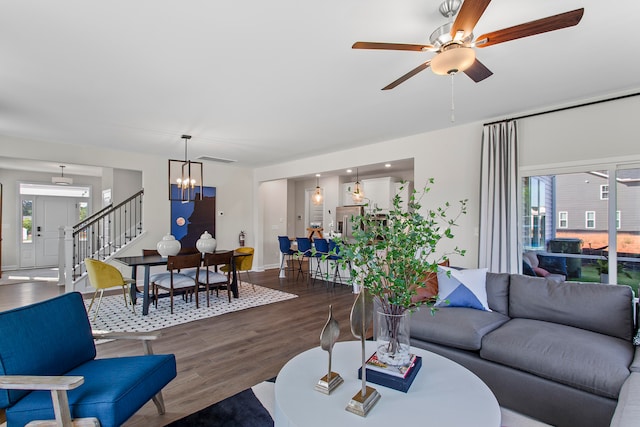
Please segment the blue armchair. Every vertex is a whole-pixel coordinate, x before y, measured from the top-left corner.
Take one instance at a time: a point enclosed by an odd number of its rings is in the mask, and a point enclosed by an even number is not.
[[[135,334],[109,333],[92,334],[82,297],[79,293],[73,292],[42,302],[0,313],[0,408],[6,409],[7,427],[22,426],[34,420],[56,420],[57,425],[71,425],[71,419],[97,422],[102,426],[120,426],[148,401],[153,400],[160,414],[165,413],[161,391],[176,375],[175,355],[154,355],[149,341],[158,337],[159,333],[139,333]],[[143,340],[146,355],[125,357],[97,359],[94,338],[137,339]]]

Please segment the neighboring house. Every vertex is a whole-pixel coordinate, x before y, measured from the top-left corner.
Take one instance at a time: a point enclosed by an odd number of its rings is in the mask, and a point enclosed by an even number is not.
[[[571,238],[580,239],[585,250],[603,249],[609,245],[609,219],[608,208],[609,196],[609,177],[607,171],[592,171],[583,173],[572,173],[530,177],[524,178],[523,193],[525,207],[523,221],[525,232],[525,247],[536,249],[547,249],[549,241],[555,238]],[[640,169],[620,169],[617,174],[617,197],[615,227],[617,235],[617,253],[640,254]]]
[[[607,232],[609,228],[608,202],[609,198],[609,177],[607,173],[595,171],[588,173],[565,174],[556,176],[556,207],[557,237],[568,236],[582,238],[585,248],[600,248],[608,245]],[[617,186],[617,197],[615,226],[617,233],[618,253],[640,253],[640,172],[636,169],[626,170],[619,170],[616,178]]]

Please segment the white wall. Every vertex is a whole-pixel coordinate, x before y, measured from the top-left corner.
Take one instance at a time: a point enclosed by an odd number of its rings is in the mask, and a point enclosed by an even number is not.
[[[261,269],[264,266],[271,268],[279,266],[279,246],[277,236],[282,235],[287,235],[288,201],[292,199],[288,197],[288,188],[289,184],[286,179],[281,180],[271,181],[260,183],[258,195],[259,202],[257,211],[260,211],[262,236],[258,243],[263,250],[258,253],[257,260],[254,255],[254,266]]]
[[[247,231],[247,246],[256,247],[255,268],[278,265],[277,234],[291,234],[295,229],[290,222],[295,185],[287,183],[287,179],[317,172],[317,164],[328,164],[335,170],[414,157],[415,188],[420,189],[431,176],[437,180],[428,199],[430,207],[466,198],[470,200],[468,213],[459,223],[454,243],[467,251],[466,257],[452,260],[455,265],[473,267],[477,265],[480,160],[482,123],[478,122],[361,147],[250,170],[216,163],[205,163],[205,185],[218,187],[217,209],[224,212],[224,217],[217,217],[218,247],[237,247],[237,234],[243,229]],[[636,118],[640,116],[640,97],[635,97],[521,120],[519,126],[521,167],[526,169],[600,163],[605,160],[622,161],[640,161]],[[0,135],[0,156],[94,165],[142,171],[145,200],[144,221],[147,232],[141,244],[131,249],[131,253],[139,253],[141,247],[153,247],[169,228],[170,217],[166,186],[166,155],[129,153],[105,149],[82,149],[69,145],[21,140]],[[7,253],[7,247],[3,245],[3,260]],[[5,208],[8,199],[5,187]]]
[[[478,244],[480,159],[483,123],[478,122],[413,136],[279,164],[256,169],[254,175],[254,186],[265,180],[279,179],[304,175],[316,172],[318,164],[331,164],[333,169],[339,169],[408,158],[414,158],[415,189],[419,190],[431,176],[436,181],[430,194],[428,206],[442,206],[446,201],[454,203],[462,199],[468,199],[468,214],[459,221],[459,227],[453,232],[456,236],[450,246],[442,248],[450,251],[452,244],[468,251],[464,258],[452,258],[452,264],[465,267],[477,267]],[[591,164],[599,164],[605,161],[640,161],[640,145],[637,119],[640,115],[640,97],[633,97],[519,120],[519,155],[521,169],[563,168]]]
[[[135,194],[142,189],[142,172],[139,170],[113,169],[112,168],[113,174],[112,200],[114,206],[115,206]]]
[[[640,112],[640,96],[597,104],[529,118],[521,121],[519,125],[519,136],[522,143],[520,154],[521,167],[534,168],[542,166],[570,166],[575,164],[598,163],[609,160],[616,161],[632,160],[640,155],[640,135],[638,131]]]
[[[125,152],[101,148],[79,148],[73,145],[27,140],[0,135],[0,156],[78,164],[130,170],[140,170],[142,174],[142,184],[145,191],[143,215],[145,234],[138,243],[125,250],[124,255],[138,255],[142,248],[155,248],[156,244],[170,229],[170,204],[167,193],[167,155],[160,153],[141,153]],[[247,232],[247,246],[254,246],[255,236],[252,208],[253,194],[251,170],[236,166],[210,162],[204,162],[204,185],[217,187],[216,207],[218,211],[224,211],[224,217],[216,217],[216,236],[219,248],[234,248],[238,246],[238,234],[242,229]],[[3,266],[6,262],[6,258],[13,249],[7,247],[5,238],[2,252]],[[5,193],[4,207],[10,206],[16,201]],[[3,229],[7,219],[3,218]]]
[[[331,164],[333,169],[345,169],[370,164],[410,158],[414,158],[415,189],[421,189],[430,177],[436,178],[436,182],[426,204],[432,207],[442,206],[446,201],[453,202],[466,198],[470,199],[469,213],[461,219],[454,245],[443,246],[443,250],[450,250],[456,245],[468,250],[466,257],[452,261],[456,265],[470,267],[477,265],[477,238],[476,233],[479,215],[478,185],[480,169],[480,143],[482,132],[482,123],[478,123],[446,129],[442,131],[427,133],[357,148],[256,169],[254,176],[254,185],[258,185],[262,181],[294,177],[314,173],[318,164]],[[264,235],[265,244],[270,236]]]

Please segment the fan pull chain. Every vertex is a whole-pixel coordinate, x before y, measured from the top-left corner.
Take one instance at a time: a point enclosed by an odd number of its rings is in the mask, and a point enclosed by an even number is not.
[[[455,121],[455,114],[454,95],[454,77],[455,73],[450,73],[451,77],[451,115],[450,120],[453,124]]]

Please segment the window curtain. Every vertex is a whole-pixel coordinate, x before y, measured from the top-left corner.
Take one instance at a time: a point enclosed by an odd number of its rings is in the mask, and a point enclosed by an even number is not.
[[[483,126],[480,202],[480,212],[479,267],[485,267],[492,272],[500,272],[515,273],[519,272],[521,256],[518,243],[518,224],[517,193],[518,185],[517,162],[517,123],[513,120]]]

